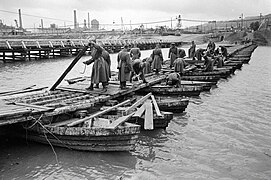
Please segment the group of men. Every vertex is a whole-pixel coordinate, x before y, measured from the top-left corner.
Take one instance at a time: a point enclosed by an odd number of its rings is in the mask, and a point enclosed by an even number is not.
[[[164,64],[162,51],[158,43],[150,56],[150,57],[141,60],[141,53],[139,48],[135,45],[129,52],[128,45],[124,45],[122,49],[117,56],[117,60],[118,78],[120,82],[120,88],[125,90],[126,86],[126,82],[128,81],[132,82],[134,77],[140,78],[144,82],[142,83],[147,83],[144,74],[149,74],[147,73],[154,72],[159,73],[162,67],[163,62]],[[91,79],[91,85],[86,89],[93,90],[95,84],[95,88],[99,88],[99,83],[101,83],[104,90],[107,90],[107,86],[111,75],[111,69],[110,71],[111,61],[110,56],[108,52],[94,41],[90,41],[91,54],[92,58],[90,60],[83,62],[87,65],[94,63],[92,68]],[[196,49],[196,45],[194,41],[192,41],[191,46],[188,51],[189,57],[193,59],[202,60],[202,56],[205,61],[205,71],[212,71],[213,69],[214,62],[217,62],[217,67],[221,67],[224,65],[224,61],[227,57],[227,50],[225,47],[221,46],[215,50],[215,43],[209,42],[206,49]],[[168,56],[170,59],[170,68],[174,68],[174,73],[170,74],[167,79],[167,83],[173,85],[175,84],[180,85],[180,77],[184,74],[185,68],[188,64],[183,58],[187,55],[183,49],[178,49],[174,43],[172,43],[169,52]]]
[[[161,70],[163,62],[163,57],[161,49],[159,44],[157,44],[150,57],[142,60],[140,59],[141,55],[140,49],[134,43],[134,47],[129,51],[128,49],[128,45],[124,45],[122,49],[117,56],[117,60],[118,78],[120,82],[120,89],[127,89],[126,82],[128,81],[132,82],[135,77],[139,78],[144,82],[142,83],[147,83],[144,74],[147,74],[153,71],[157,73]],[[107,89],[108,83],[111,76],[111,69],[110,71],[111,61],[110,56],[108,52],[94,41],[89,41],[89,45],[91,49],[91,59],[83,62],[84,64],[88,65],[93,63],[91,75],[91,81],[90,86],[86,90],[92,90],[95,88],[99,88],[99,84],[101,83],[105,92]]]

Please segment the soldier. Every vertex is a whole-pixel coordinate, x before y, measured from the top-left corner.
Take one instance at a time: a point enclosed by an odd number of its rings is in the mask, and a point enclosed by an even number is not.
[[[215,43],[210,40],[209,39],[209,43],[207,45],[207,51],[214,52],[215,50]]]
[[[143,71],[146,66],[146,65],[143,61],[139,59],[135,59],[132,63],[132,67],[133,71],[131,72],[130,81],[132,84],[132,79],[135,74],[139,76],[143,81],[143,83],[147,83],[147,81],[145,79],[144,73]]]
[[[131,56],[132,60],[139,59],[141,57],[141,53],[139,48],[138,48],[136,43],[135,42],[134,46],[130,51],[130,58]]]
[[[210,72],[213,71],[213,67],[214,63],[213,55],[208,51],[207,51],[204,57],[205,62],[204,63],[205,67],[204,71],[206,72]]]
[[[148,74],[152,72],[151,66],[153,58],[152,60],[152,55],[151,53],[150,57],[148,57],[144,59],[143,60],[144,64],[145,62],[145,68],[144,66],[143,72],[144,74]]]
[[[117,57],[118,66],[117,67],[119,70],[118,78],[120,82],[120,87],[121,89],[125,89],[126,87],[126,81],[129,81],[130,79],[130,73],[132,69],[131,65],[131,61],[130,56],[128,52],[128,46],[126,45],[124,45],[124,47],[122,51],[120,52],[119,53]]]
[[[184,69],[188,64],[189,63],[185,62],[183,58],[177,58],[174,62],[174,71],[177,72],[182,76],[184,73],[185,72]]]
[[[174,73],[171,73],[167,76],[166,80],[166,84],[169,85],[177,87],[181,87],[181,77],[179,73],[175,72],[172,72]]]
[[[173,62],[174,64],[175,59],[177,59],[178,55],[178,50],[176,46],[175,47],[175,43],[172,43],[170,48],[169,51],[168,58],[170,58],[170,68],[174,67],[173,66]]]
[[[195,55],[196,45],[193,40],[191,43],[191,45],[188,51],[189,57],[190,59],[191,57],[194,61]]]
[[[195,55],[195,56],[198,61],[202,60],[202,56],[204,55],[205,49],[200,48],[196,50]]]
[[[99,84],[101,81],[103,88],[103,90],[107,91],[107,85],[109,80],[109,76],[108,73],[106,69],[106,63],[103,57],[102,56],[103,48],[101,47],[93,41],[92,41],[89,43],[91,48],[91,54],[92,58],[91,59],[84,62],[83,63],[88,65],[94,62],[92,69],[91,78],[91,83],[89,87],[85,89],[89,90],[93,90],[93,85],[95,84]]]
[[[153,59],[152,66],[152,70],[155,70],[156,73],[159,73],[160,69],[161,70],[163,62],[163,57],[162,52],[160,48],[160,45],[158,44],[156,44],[156,46],[154,50],[153,51],[152,55]]]
[[[178,48],[178,57],[183,58],[187,55],[186,54],[185,50],[180,48],[179,50]]]

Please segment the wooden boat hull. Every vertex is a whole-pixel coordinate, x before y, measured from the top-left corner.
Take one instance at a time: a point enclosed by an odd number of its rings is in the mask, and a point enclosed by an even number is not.
[[[189,100],[187,99],[170,98],[162,98],[164,99],[157,98],[157,103],[160,110],[170,112],[180,113],[184,112],[187,107],[189,103]]]
[[[187,96],[199,96],[203,89],[201,86],[184,86],[177,88],[170,86],[165,86],[157,85],[159,86],[154,86],[142,89],[140,92],[147,93],[152,92],[153,94],[162,95],[170,95]]]
[[[228,78],[226,77],[230,76],[231,73],[230,70],[213,70],[215,71],[207,72],[188,72],[183,75],[186,76],[209,76],[218,75],[222,78]]]
[[[76,150],[89,151],[129,151],[134,150],[135,146],[137,142],[138,135],[140,132],[140,126],[138,125],[128,123],[124,123],[124,125],[118,126],[115,130],[104,128],[70,127],[65,127],[43,126],[47,129],[45,129],[40,126],[35,126],[29,130],[28,129],[29,134],[27,136],[28,139],[34,141],[46,144],[48,144],[48,141],[54,146],[64,147]]]
[[[212,87],[214,85],[216,85],[216,83],[212,82],[196,81],[190,81],[182,80],[181,83],[181,85],[197,86],[202,86],[204,92],[205,91],[209,91]]]
[[[217,83],[220,79],[220,75],[206,76],[187,76],[185,75],[181,77],[182,80],[193,81],[202,81],[213,82],[214,84],[218,84]]]

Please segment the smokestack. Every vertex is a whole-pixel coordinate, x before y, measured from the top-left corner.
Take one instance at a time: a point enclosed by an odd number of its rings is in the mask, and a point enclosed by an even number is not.
[[[78,28],[77,27],[77,23],[76,10],[74,10],[74,29]]]
[[[85,20],[84,18],[84,28],[87,28],[86,18]]]
[[[43,19],[41,19],[41,27],[43,31]]]
[[[88,27],[90,30],[90,16],[88,12]]]
[[[22,29],[23,28],[22,23],[21,10],[22,9],[17,10],[19,11],[19,28]]]

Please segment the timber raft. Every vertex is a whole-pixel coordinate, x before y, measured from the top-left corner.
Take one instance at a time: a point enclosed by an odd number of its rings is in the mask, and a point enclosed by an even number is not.
[[[3,62],[26,61],[44,59],[61,57],[74,56],[78,54],[88,43],[88,39],[41,39],[37,40],[31,39],[21,39],[15,40],[12,39],[8,40],[0,40],[0,62]],[[138,40],[128,39],[124,40],[118,39],[114,39],[104,40],[100,39],[96,42],[110,53],[115,53],[119,52],[124,44],[128,44],[131,48],[135,43],[142,50],[146,50],[153,49],[157,43],[160,43],[162,48],[166,48],[170,46],[171,43],[175,43],[177,45],[181,45],[181,42],[178,42],[166,40],[144,39]],[[89,50],[85,53],[87,53],[91,50]]]
[[[57,118],[61,116],[66,116],[80,110],[89,110],[93,112],[97,111],[95,108],[116,98],[120,98],[126,95],[134,93],[141,89],[158,84],[165,80],[168,73],[164,72],[157,75],[155,74],[150,74],[146,76],[147,84],[138,83],[128,84],[129,89],[120,90],[117,82],[109,83],[108,90],[105,92],[100,89],[94,89],[94,91],[88,91],[84,89],[89,85],[89,81],[78,82],[78,83],[65,86],[61,86],[52,91],[44,91],[43,88],[39,88],[12,93],[12,92],[0,95],[0,126],[8,125],[30,121],[45,117]],[[228,48],[229,55],[231,59],[231,62],[240,61],[244,64],[248,62],[252,53],[257,47],[257,45],[251,43],[249,44],[232,46]]]

